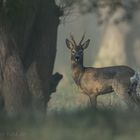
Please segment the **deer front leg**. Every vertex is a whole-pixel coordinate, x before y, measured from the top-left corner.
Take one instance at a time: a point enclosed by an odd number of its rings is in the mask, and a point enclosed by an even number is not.
[[[89,95],[90,103],[91,103],[91,107],[95,108],[96,110],[97,102],[97,96],[95,95]]]

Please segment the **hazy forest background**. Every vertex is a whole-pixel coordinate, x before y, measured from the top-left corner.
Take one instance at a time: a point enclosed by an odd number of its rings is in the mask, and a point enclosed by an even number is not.
[[[102,108],[96,112],[89,107],[89,99],[80,93],[71,76],[70,53],[65,44],[65,39],[70,37],[70,33],[74,35],[76,41],[79,42],[83,34],[86,33],[86,38],[91,40],[90,44],[84,55],[84,65],[89,66],[100,67],[116,65],[128,65],[137,71],[140,71],[140,21],[140,0],[0,0],[0,110],[0,117],[1,121],[0,132],[0,139],[22,139],[39,139],[60,140],[67,139],[80,140],[78,139],[90,140],[94,138],[98,139],[117,140],[127,140],[132,139],[139,140],[139,119],[140,113],[126,112],[122,112],[125,108],[125,104],[114,93],[98,97],[98,108]],[[19,118],[24,118],[23,122],[18,122]],[[27,121],[29,116],[34,119]],[[38,123],[39,119],[44,121]],[[6,116],[10,116],[10,120]]]
[[[140,49],[139,32],[140,20],[139,1],[125,0],[121,1],[117,0],[110,1],[110,0],[103,1],[105,0],[98,1],[94,0],[71,1],[67,1],[63,0],[65,1],[60,1],[60,5],[66,10],[64,10],[65,16],[60,17],[60,24],[58,27],[57,52],[54,71],[58,71],[63,74],[63,78],[58,87],[56,93],[52,95],[52,99],[50,102],[50,108],[53,110],[60,110],[60,108],[67,110],[72,109],[70,110],[76,109],[80,107],[86,107],[89,102],[87,97],[79,93],[79,92],[71,76],[70,57],[70,53],[66,46],[65,42],[65,38],[70,38],[70,33],[73,34],[78,43],[85,31],[86,35],[85,39],[91,39],[90,46],[85,52],[84,57],[84,66],[92,66],[99,67],[117,65],[127,65],[132,67],[138,72],[140,68],[140,54],[139,56]],[[123,104],[120,100],[114,93],[106,95],[100,96],[98,98],[98,107],[115,108],[123,108]]]

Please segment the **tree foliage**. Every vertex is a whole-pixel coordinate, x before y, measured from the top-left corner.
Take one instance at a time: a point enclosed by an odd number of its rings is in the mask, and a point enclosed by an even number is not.
[[[99,10],[104,9],[108,10],[106,17],[101,21],[98,23],[102,23],[107,20],[116,12],[118,8],[122,8],[124,9],[126,14],[122,17],[123,18],[119,20],[127,20],[131,21],[133,17],[134,12],[140,8],[140,0],[60,0],[60,6],[65,9],[71,9],[72,11],[72,7],[76,5],[81,13],[83,14],[88,13],[94,12],[95,13],[99,16],[97,17],[100,18],[101,14],[100,16]],[[116,23],[118,22],[120,21],[116,21]]]

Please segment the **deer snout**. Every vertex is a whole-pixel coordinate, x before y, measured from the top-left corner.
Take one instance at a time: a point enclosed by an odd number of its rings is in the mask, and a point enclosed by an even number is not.
[[[78,61],[80,60],[80,55],[75,55],[75,60]]]

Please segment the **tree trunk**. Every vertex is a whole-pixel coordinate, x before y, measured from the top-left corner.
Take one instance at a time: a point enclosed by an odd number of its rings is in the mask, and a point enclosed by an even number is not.
[[[2,91],[1,95],[3,95],[4,99],[4,103],[5,110],[9,113],[14,112],[14,109],[19,115],[24,110],[28,109],[28,103],[31,103],[30,98],[30,93],[31,93],[33,112],[34,110],[35,114],[45,115],[46,111],[46,106],[50,98],[50,80],[52,75],[55,58],[56,52],[57,29],[59,22],[59,16],[60,12],[58,7],[55,4],[54,0],[40,0],[42,1],[34,0],[25,0],[24,2],[19,1],[13,2],[15,1],[6,1],[6,5],[8,10],[7,15],[1,16],[1,18],[4,18],[4,22],[8,28],[8,34],[13,37],[10,43],[6,32],[6,42],[4,39],[2,33],[1,37],[2,37],[0,46],[1,48],[0,53],[0,57],[4,57],[1,61],[1,72],[2,74],[0,78],[2,82]],[[6,55],[3,56],[3,47],[5,50]]]
[[[37,63],[36,64],[36,77],[38,77],[39,84],[41,89],[39,90],[43,92],[39,92],[35,95],[40,94],[38,95],[42,94],[42,95],[38,97],[44,97],[44,99],[38,99],[43,102],[41,106],[37,108],[42,108],[41,110],[45,110],[47,104],[50,99],[50,95],[49,91],[50,81],[52,75],[53,69],[56,53],[57,32],[57,28],[59,23],[59,13],[58,8],[55,4],[54,1],[50,0],[46,1],[47,0],[41,0],[40,3],[37,13],[35,17],[33,27],[32,25],[31,33],[28,40],[27,48],[24,54],[25,54],[23,59],[24,65],[27,71],[33,62]],[[43,103],[44,105],[44,107],[42,107]],[[34,93],[35,91],[31,92]],[[39,112],[40,110],[40,109],[38,110]]]
[[[14,116],[21,116],[26,115],[31,111],[30,108],[30,104],[31,100],[26,79],[24,72],[23,66],[18,54],[16,51],[16,45],[13,39],[14,38],[10,38],[8,31],[5,30],[4,27],[0,27],[2,28],[0,31],[0,59],[1,79],[2,80],[1,83],[2,83],[1,88],[1,92],[2,96],[4,99],[4,109],[8,115],[9,116],[13,117]]]
[[[31,64],[26,74],[27,79],[29,87],[30,93],[31,91],[32,103],[32,109],[34,113],[34,115],[36,118],[40,118],[44,117],[45,114],[44,114],[46,110],[45,105],[45,99],[42,88],[41,81],[37,72],[36,64],[35,62]]]

